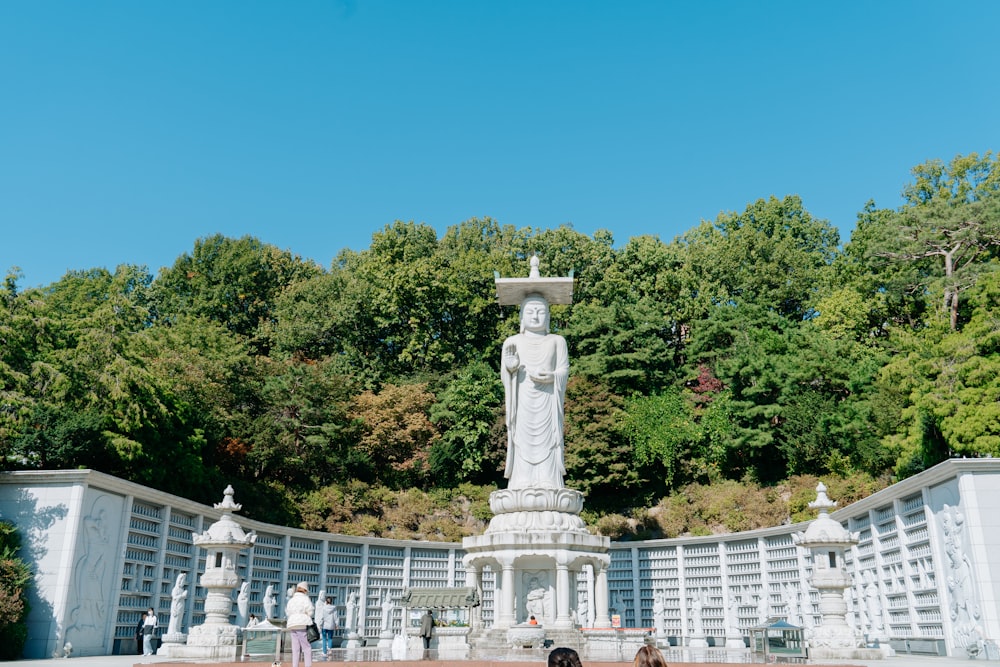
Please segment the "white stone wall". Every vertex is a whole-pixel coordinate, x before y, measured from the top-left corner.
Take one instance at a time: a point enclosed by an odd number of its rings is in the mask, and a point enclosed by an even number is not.
[[[192,585],[185,617],[188,626],[204,621],[204,589],[197,585],[205,555],[193,546],[191,536],[219,518],[218,510],[91,471],[4,473],[0,477],[0,516],[20,525],[36,576],[25,658],[48,657],[68,638],[79,656],[131,651],[133,630],[141,612],[151,605],[167,622],[171,589],[177,574],[185,571]],[[1000,460],[951,460],[830,515],[860,537],[845,559],[856,584],[847,591],[848,620],[862,636],[891,642],[898,650],[945,651],[963,656],[970,641],[1000,639],[1000,510]],[[621,615],[623,626],[653,628],[653,595],[663,596],[666,635],[683,645],[699,632],[717,645],[772,616],[809,627],[819,621],[816,592],[807,586],[812,557],[792,543],[791,535],[806,526],[799,524],[731,535],[611,544],[610,604]],[[239,558],[238,573],[251,582],[249,611],[262,617],[264,592],[269,585],[278,593],[277,614],[282,617],[287,587],[304,580],[334,596],[343,621],[348,593],[358,594],[360,634],[374,638],[381,629],[381,598],[386,591],[395,598],[407,587],[465,586],[461,545],[339,536],[287,528],[241,519],[236,521],[259,534],[255,548]],[[483,575],[483,620],[489,625],[493,612],[493,572]],[[391,616],[393,630],[402,625],[401,609]],[[579,581],[577,595],[585,595],[586,585]]]
[[[83,538],[79,535],[83,514],[85,486],[55,482],[29,486],[9,485],[0,486],[0,517],[18,525],[21,533],[23,557],[30,563],[35,574],[35,587],[30,591],[29,602],[33,612],[29,618],[26,654],[47,657],[48,638],[63,637],[61,620],[68,617],[67,606],[78,607],[74,587],[74,568],[79,558],[77,547]]]

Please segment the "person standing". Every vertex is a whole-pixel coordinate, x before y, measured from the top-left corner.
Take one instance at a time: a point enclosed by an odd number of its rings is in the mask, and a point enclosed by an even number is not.
[[[308,582],[299,582],[286,606],[287,627],[291,640],[292,667],[298,667],[300,651],[304,656],[304,667],[312,667],[312,649],[307,637],[306,628],[313,623],[313,616],[314,608],[308,594]]]
[[[547,659],[547,667],[582,667],[582,663],[578,654],[574,649],[563,647],[559,647],[550,652]]]
[[[433,616],[431,611],[429,608],[421,619],[420,635],[423,640],[425,652],[425,658],[427,657],[426,652],[430,649],[430,645],[433,632],[434,622]]]
[[[633,667],[669,667],[661,651],[656,646],[647,644],[641,647],[637,652],[634,658]]]
[[[157,618],[154,612],[153,608],[149,608],[143,621],[143,626],[142,630],[143,636],[143,656],[149,656],[154,655],[155,651],[153,645],[154,640],[157,627]]]
[[[322,648],[324,656],[329,656],[329,651],[334,648],[333,643],[334,632],[338,629],[338,625],[337,610],[333,602],[332,596],[327,596],[323,610],[321,622],[322,640]]]
[[[136,651],[139,655],[143,654],[143,630],[145,618],[145,614],[141,614],[139,618],[135,629]]]

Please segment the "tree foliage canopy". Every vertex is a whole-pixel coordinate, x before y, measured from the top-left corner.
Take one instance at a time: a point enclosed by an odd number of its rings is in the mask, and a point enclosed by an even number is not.
[[[142,266],[75,270],[47,287],[21,290],[15,266],[0,285],[0,452],[7,469],[90,467],[207,503],[228,482],[247,491],[247,515],[266,520],[376,534],[454,535],[452,513],[461,506],[482,521],[488,490],[502,484],[505,439],[498,369],[500,341],[517,330],[517,309],[497,306],[493,275],[526,276],[529,256],[538,254],[544,275],[575,275],[574,303],[552,308],[552,328],[567,338],[572,366],[566,401],[566,483],[587,493],[587,508],[609,531],[698,530],[718,523],[707,503],[696,521],[678,494],[700,499],[711,485],[740,506],[752,504],[792,478],[823,475],[867,480],[912,474],[949,456],[1000,455],[1000,316],[1000,164],[991,152],[918,165],[897,211],[864,203],[847,244],[829,222],[812,216],[799,196],[767,196],[695,226],[669,243],[649,234],[616,243],[608,230],[583,235],[568,225],[543,230],[502,225],[490,218],[472,218],[439,233],[424,223],[396,221],[377,231],[364,251],[344,250],[325,268],[253,237],[206,236],[155,277]],[[659,504],[659,519],[636,519],[635,511]]]

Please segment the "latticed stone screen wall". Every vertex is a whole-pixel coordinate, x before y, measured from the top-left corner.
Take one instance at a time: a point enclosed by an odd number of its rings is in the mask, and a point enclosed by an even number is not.
[[[22,526],[37,575],[36,590],[48,597],[33,602],[33,615],[28,657],[48,657],[76,626],[71,616],[81,614],[80,587],[88,580],[73,577],[73,564],[99,560],[108,583],[104,619],[93,640],[106,652],[131,652],[135,626],[144,609],[154,607],[166,628],[172,588],[178,574],[186,572],[189,590],[183,629],[204,621],[205,590],[197,584],[205,568],[204,553],[193,545],[192,533],[199,533],[221,516],[217,510],[89,470],[0,474],[0,515]],[[1000,498],[1000,460],[951,460],[831,515],[860,539],[844,556],[854,584],[847,592],[849,622],[862,636],[880,637],[902,647],[906,640],[923,640],[953,649],[962,642],[951,616],[974,622],[987,639],[1000,639],[1000,521],[987,503]],[[626,627],[654,627],[654,596],[663,596],[666,632],[681,642],[693,632],[697,613],[702,631],[717,644],[774,616],[807,627],[819,622],[817,592],[807,585],[813,566],[810,553],[794,544],[793,535],[806,527],[800,524],[732,535],[611,544],[608,598]],[[334,597],[342,621],[349,593],[358,595],[359,632],[373,638],[381,632],[383,596],[397,599],[405,588],[466,586],[462,545],[340,536],[280,527],[233,516],[243,528],[258,533],[254,548],[242,554],[236,567],[242,580],[250,582],[250,612],[263,616],[263,598],[268,585],[275,589],[278,615],[282,616],[287,588],[300,581],[309,581],[313,597],[321,590]],[[493,622],[496,573],[487,568],[482,573],[482,617],[487,627]],[[121,535],[120,548],[107,548],[107,562],[93,554],[109,534]],[[579,574],[576,583],[577,601],[586,602],[586,574]],[[398,631],[403,621],[401,608],[391,613],[391,630]],[[948,577],[966,579],[966,589],[949,588]],[[101,502],[113,509],[100,515]],[[237,614],[234,589],[233,623]]]

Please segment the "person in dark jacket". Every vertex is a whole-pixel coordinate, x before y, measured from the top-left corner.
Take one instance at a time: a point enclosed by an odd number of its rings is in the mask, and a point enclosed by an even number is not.
[[[425,653],[426,658],[426,652],[430,647],[431,638],[433,633],[434,621],[432,613],[430,609],[428,609],[425,615],[421,618],[420,635],[423,638]]]
[[[139,616],[139,620],[135,629],[136,651],[138,655],[143,655],[143,629],[145,618],[145,614]]]

